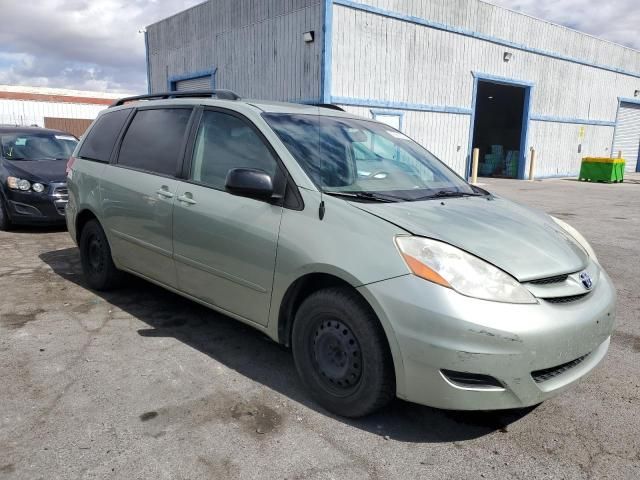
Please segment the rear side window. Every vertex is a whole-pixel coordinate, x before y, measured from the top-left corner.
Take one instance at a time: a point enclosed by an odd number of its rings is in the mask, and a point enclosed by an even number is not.
[[[141,110],[137,112],[126,133],[122,143],[118,160],[118,164],[141,170],[172,176],[176,174],[183,149],[186,130],[192,109],[173,108],[171,109],[161,109]]]
[[[103,114],[96,122],[96,123],[90,130],[87,137],[83,143],[78,155],[79,157],[102,162],[108,162],[118,136],[126,120],[130,113],[130,109],[124,109]]]

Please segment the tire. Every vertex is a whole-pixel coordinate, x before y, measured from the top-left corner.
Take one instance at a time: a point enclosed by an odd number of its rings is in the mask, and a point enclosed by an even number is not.
[[[85,225],[82,230],[79,244],[80,250],[82,268],[85,279],[91,288],[98,291],[107,291],[118,287],[121,282],[122,272],[117,269],[113,262],[110,247],[106,236],[102,228],[97,220],[90,220]]]
[[[330,288],[313,293],[304,300],[296,313],[292,335],[292,347],[295,364],[301,378],[315,400],[330,412],[346,417],[355,418],[368,415],[386,406],[395,396],[395,375],[392,358],[384,332],[376,316],[367,303],[357,293],[346,288]]]
[[[3,200],[0,196],[0,231],[6,231],[10,230],[12,225],[6,208]]]

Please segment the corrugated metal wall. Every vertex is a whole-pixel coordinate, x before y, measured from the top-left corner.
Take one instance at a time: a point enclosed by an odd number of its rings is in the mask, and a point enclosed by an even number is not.
[[[529,139],[529,144],[536,148],[536,177],[546,177],[572,175],[577,175],[580,169],[581,159],[585,157],[600,156],[609,156],[612,141],[613,127],[608,127],[559,123],[539,122],[530,122]],[[581,153],[578,152],[578,145],[581,145]]]
[[[572,57],[589,59],[591,62],[633,71],[640,72],[640,57],[637,51],[551,23],[481,1],[469,0],[356,0],[357,3],[416,17],[428,19],[434,22],[504,39],[533,48],[554,52]]]
[[[151,92],[166,91],[169,78],[194,72],[217,69],[215,87],[230,89],[244,96],[253,98],[302,101],[319,98],[322,43],[322,8],[320,0],[211,0],[147,28],[149,51]],[[307,45],[303,40],[303,32],[314,30],[316,41]]]
[[[99,112],[108,106],[104,105],[78,104],[71,103],[17,100],[0,99],[0,124],[25,125],[36,125],[43,127],[45,123],[45,117],[67,118],[78,119],[95,119]]]
[[[378,106],[377,102],[388,102],[389,108],[398,109],[402,103],[417,105],[417,109],[433,106],[461,113],[406,112],[404,130],[442,158],[459,173],[463,175],[467,156],[473,101],[474,72],[533,83],[529,144],[538,151],[537,177],[578,173],[581,157],[589,155],[610,156],[619,97],[629,97],[640,85],[639,78],[501,45],[469,36],[365,11],[352,4],[333,6],[332,93],[337,103]],[[470,30],[534,48],[633,72],[640,72],[640,53],[626,48],[482,2],[455,0],[360,0],[360,4],[366,4],[402,15],[410,15],[458,29]],[[513,54],[511,61],[505,62],[502,57],[507,50]],[[360,109],[367,116],[372,116],[368,110]]]
[[[628,172],[635,172],[640,165],[640,157],[639,153],[640,147],[640,104],[621,103],[618,115],[617,127],[615,133],[613,152],[615,157],[619,152],[626,161],[625,170]]]

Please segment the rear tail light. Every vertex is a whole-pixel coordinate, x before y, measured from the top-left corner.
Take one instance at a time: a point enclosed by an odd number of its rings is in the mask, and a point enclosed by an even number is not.
[[[76,158],[72,156],[68,159],[66,166],[66,173],[68,177],[76,160]]]

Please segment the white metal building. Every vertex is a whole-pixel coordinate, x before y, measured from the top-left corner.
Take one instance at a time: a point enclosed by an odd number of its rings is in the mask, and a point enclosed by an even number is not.
[[[101,110],[127,94],[118,94],[50,88],[0,85],[0,125],[38,126],[64,130],[74,134],[80,136]]]
[[[396,126],[431,150],[459,173],[466,176],[470,168],[470,152],[474,146],[481,149],[481,172],[490,175],[525,178],[532,146],[537,150],[536,177],[576,175],[583,156],[617,156],[621,150],[629,171],[640,171],[640,52],[557,25],[476,0],[211,0],[148,27],[146,32],[149,87],[152,92],[210,87],[229,88],[246,97],[313,103],[334,103],[363,116],[379,119]]]

